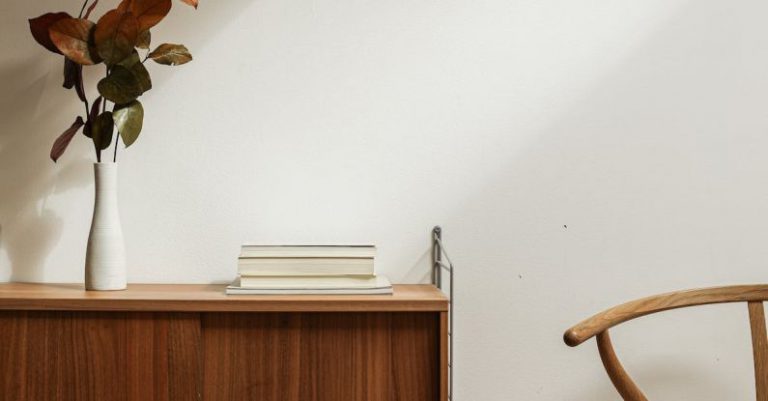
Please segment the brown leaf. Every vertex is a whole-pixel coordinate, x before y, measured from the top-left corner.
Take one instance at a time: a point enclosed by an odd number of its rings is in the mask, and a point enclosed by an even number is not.
[[[93,22],[84,19],[72,18],[65,18],[52,25],[50,29],[50,37],[53,42],[61,53],[77,63],[83,65],[93,65],[101,61],[94,50],[89,47],[89,38],[95,26]]]
[[[83,130],[84,135],[92,139],[91,127],[93,122],[99,114],[102,104],[103,99],[100,95],[94,102],[91,107],[90,112],[88,116],[88,120]]]
[[[57,13],[48,13],[33,19],[29,19],[30,30],[35,40],[41,45],[50,51],[55,53],[62,54],[51,39],[49,31],[50,27],[59,21],[71,17],[68,13],[62,12]]]
[[[88,8],[86,13],[83,18],[86,19],[88,19],[90,15],[97,5],[98,5],[99,1],[100,0],[95,0]]]
[[[55,162],[61,157],[67,148],[69,144],[77,132],[84,124],[82,117],[78,116],[73,124],[57,138],[53,145],[50,155],[51,159]]]
[[[97,23],[94,33],[94,41],[100,57],[104,59],[107,65],[113,65],[121,61],[130,55],[136,45],[138,37],[138,22],[132,13],[118,10],[112,10],[105,14]]]
[[[148,29],[156,25],[170,12],[172,5],[172,0],[123,0],[118,7],[118,10],[128,11],[132,12],[138,21],[140,32]]]
[[[192,56],[184,45],[174,44],[162,44],[147,56],[153,59],[157,63],[165,65],[181,65],[192,61]]]
[[[71,89],[74,87],[80,100],[84,102],[86,101],[83,82],[83,69],[82,65],[76,63],[68,58],[65,58],[64,71],[64,82],[63,86],[67,89]]]
[[[198,5],[199,1],[197,0],[180,0],[183,2],[189,5],[194,7],[196,10],[198,7]]]

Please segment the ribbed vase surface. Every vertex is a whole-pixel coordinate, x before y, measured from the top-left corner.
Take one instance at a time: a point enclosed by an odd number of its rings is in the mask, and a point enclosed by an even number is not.
[[[85,273],[85,286],[87,290],[105,291],[126,289],[126,256],[123,235],[119,216],[117,194],[117,163],[94,163],[95,181],[95,196],[93,217],[87,247]]]

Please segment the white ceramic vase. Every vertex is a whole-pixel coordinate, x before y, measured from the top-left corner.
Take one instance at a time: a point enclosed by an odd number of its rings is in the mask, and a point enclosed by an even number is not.
[[[117,193],[117,163],[94,163],[95,179],[95,197],[93,217],[87,247],[85,273],[85,286],[87,290],[105,291],[126,289],[127,284],[126,275],[126,256],[123,237],[118,208]]]

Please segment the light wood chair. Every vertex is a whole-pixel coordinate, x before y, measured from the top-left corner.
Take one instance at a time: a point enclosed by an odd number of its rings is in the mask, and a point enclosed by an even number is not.
[[[768,340],[763,302],[768,300],[768,285],[742,285],[738,286],[719,287],[682,291],[653,296],[626,303],[609,309],[587,319],[567,330],[564,335],[564,340],[567,345],[574,347],[596,336],[599,353],[604,366],[614,386],[625,401],[647,401],[646,397],[629,376],[622,366],[614,351],[609,334],[609,329],[624,322],[643,316],[672,309],[719,303],[746,302],[748,306],[752,340],[757,401],[768,401]]]

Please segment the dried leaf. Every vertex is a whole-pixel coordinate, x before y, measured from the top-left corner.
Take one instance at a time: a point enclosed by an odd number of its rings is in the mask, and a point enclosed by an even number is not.
[[[156,62],[160,64],[173,66],[176,65],[181,65],[192,61],[192,56],[184,45],[174,44],[162,44],[149,54],[149,58],[151,58]]]
[[[51,39],[49,31],[52,26],[61,20],[72,17],[68,13],[62,12],[57,13],[48,13],[33,19],[29,19],[30,30],[35,40],[41,45],[50,51],[58,54],[62,54]]]
[[[136,19],[131,12],[124,13],[118,10],[112,10],[105,14],[97,23],[94,33],[94,41],[100,57],[104,59],[107,65],[113,65],[121,61],[130,55],[136,45],[138,37],[138,24]]]
[[[150,30],[145,30],[141,32],[140,31],[137,42],[136,47],[143,49],[149,49],[151,42],[151,34]]]
[[[103,101],[103,97],[99,96],[94,102],[91,108],[89,116],[88,115],[89,120],[91,120],[95,119],[98,115]]]
[[[92,134],[91,129],[93,123],[100,112],[103,99],[100,95],[94,102],[91,107],[86,123],[83,129],[83,133],[86,137],[92,138]]]
[[[130,70],[120,65],[116,65],[108,76],[100,81],[97,86],[99,92],[104,98],[117,104],[121,104],[130,103],[143,93],[141,83],[134,73]]]
[[[107,111],[101,114],[92,121],[92,126],[91,130],[93,142],[97,149],[102,150],[106,149],[110,145],[114,131],[114,122],[112,112]]]
[[[172,5],[171,0],[123,0],[118,7],[118,10],[131,11],[137,19],[140,32],[149,29],[156,25],[170,12]]]
[[[86,100],[83,82],[83,66],[65,57],[64,70],[64,81],[63,86],[67,89],[71,89],[74,87],[78,96],[81,101],[85,102]]]
[[[199,1],[197,0],[180,0],[183,2],[189,5],[194,7],[196,10],[198,7],[198,5]]]
[[[51,159],[55,162],[61,157],[67,148],[73,138],[78,131],[84,124],[82,117],[78,116],[73,124],[58,137],[54,143],[50,155]]]
[[[90,48],[89,41],[90,36],[95,26],[93,22],[84,19],[70,18],[65,18],[52,25],[50,29],[50,37],[60,52],[76,63],[83,65],[93,65],[101,61],[94,50]]]
[[[138,137],[143,127],[144,111],[142,104],[138,101],[135,101],[128,104],[115,106],[113,113],[115,124],[122,138],[126,148],[132,145]]]
[[[88,19],[90,15],[97,5],[98,5],[99,1],[100,0],[95,0],[88,8],[83,18],[86,19]]]

